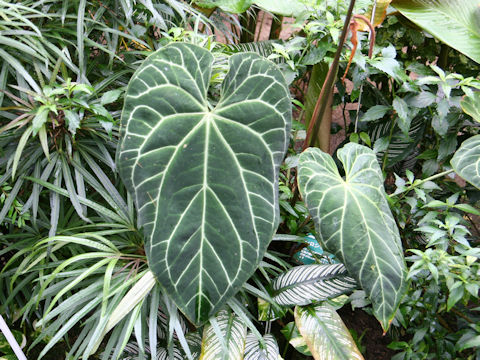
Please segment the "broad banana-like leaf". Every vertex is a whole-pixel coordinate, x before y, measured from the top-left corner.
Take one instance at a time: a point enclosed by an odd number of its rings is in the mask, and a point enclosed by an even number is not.
[[[480,135],[475,135],[462,143],[460,147],[455,153],[451,160],[451,164],[455,172],[465,180],[480,189]]]
[[[413,22],[434,36],[434,37],[466,55],[478,63],[480,63],[480,11],[479,0],[393,0],[392,5],[406,17]]]
[[[280,355],[279,349],[278,345],[274,336],[270,334],[263,335],[264,342],[266,347],[263,348],[257,336],[252,333],[249,333],[246,338],[246,343],[245,347],[244,360],[279,360],[283,358]]]
[[[326,264],[324,265],[309,265],[297,266],[280,275],[280,276],[273,281],[274,301],[281,305],[307,305],[315,301],[321,301],[336,297],[347,292],[351,291],[356,288],[356,281],[348,275],[346,268],[343,264]]]
[[[310,10],[318,2],[314,0],[255,0],[254,3],[261,8],[265,10],[274,14],[286,16],[291,16],[295,17],[300,15],[305,12]]]
[[[296,306],[294,314],[295,318],[295,322],[302,336],[305,340],[315,360],[344,360],[363,359],[362,355],[358,349],[349,331],[335,310],[329,304],[321,304],[305,306],[306,307]]]
[[[245,344],[247,333],[247,328],[243,321],[233,313],[222,310],[217,315],[215,318],[218,327],[216,332],[213,324],[206,325],[203,334],[201,355],[200,356],[200,360],[242,360],[245,348]],[[217,333],[219,330],[220,334]]]
[[[213,8],[218,7],[224,11],[232,13],[242,13],[246,11],[252,4],[254,0],[195,0],[194,3],[200,7],[209,8]]]
[[[120,174],[129,191],[134,195],[138,212],[138,221],[146,239],[145,248],[150,267],[161,285],[184,314],[196,325],[202,324],[236,293],[255,270],[275,232],[278,222],[278,170],[287,146],[291,117],[291,105],[285,80],[275,64],[255,54],[237,54],[230,57],[229,70],[223,83],[221,98],[213,109],[206,98],[212,71],[213,56],[209,51],[192,44],[176,43],[167,46],[149,56],[132,77],[128,87],[121,122],[121,136],[117,153],[117,161]]]
[[[463,111],[467,114],[471,116],[475,121],[480,122],[480,92],[474,92],[472,96],[465,97],[461,102],[460,104]]]
[[[225,11],[233,13],[243,13],[253,4],[267,11],[277,15],[290,16],[298,16],[302,13],[307,11],[318,2],[314,0],[199,0],[194,2],[199,6],[209,8],[218,7]]]
[[[366,292],[372,302],[374,314],[386,332],[395,314],[406,288],[406,268],[398,230],[388,205],[383,185],[383,177],[374,152],[365,146],[349,143],[337,152],[338,158],[344,166],[345,178],[341,176],[331,156],[315,148],[310,148],[301,154],[299,161],[299,186],[315,224],[317,233],[325,249],[334,254],[346,267],[349,273]]]

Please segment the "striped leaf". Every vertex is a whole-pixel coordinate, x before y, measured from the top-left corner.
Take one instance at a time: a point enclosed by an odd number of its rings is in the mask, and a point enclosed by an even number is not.
[[[480,135],[476,135],[463,142],[460,147],[455,153],[451,161],[451,164],[456,173],[471,184],[480,189]]]
[[[356,288],[356,282],[353,278],[349,277],[346,269],[343,264],[333,264],[319,265],[309,265],[297,266],[280,275],[273,283],[273,288],[275,292],[274,301],[281,305],[307,305],[315,301],[321,301],[336,297],[352,290]]]
[[[295,322],[302,336],[305,340],[315,360],[346,360],[363,359],[362,355],[356,346],[354,341],[340,317],[334,309],[329,304],[318,304],[302,307],[298,305],[295,309]]]
[[[279,348],[274,336],[270,334],[263,335],[263,337],[265,344],[265,348],[263,348],[257,336],[252,333],[249,333],[246,338],[244,360],[279,360],[283,358],[280,355]]]
[[[157,356],[156,360],[185,360],[185,358],[177,347],[173,347],[172,350],[172,356],[170,357],[168,353],[168,350],[164,348],[159,348],[157,351]]]
[[[349,273],[366,292],[372,301],[374,314],[386,332],[406,289],[406,268],[398,230],[388,205],[383,185],[383,177],[374,152],[369,148],[350,142],[336,153],[345,170],[345,177],[341,176],[331,156],[313,148],[307,149],[299,158],[299,186],[314,221],[317,233],[325,249],[335,255],[346,267]]]
[[[230,57],[229,70],[223,83],[220,101],[214,108],[208,103],[207,94],[212,70],[213,56],[209,51],[188,43],[174,43],[163,48],[153,54],[141,65],[129,83],[121,123],[121,137],[117,154],[119,172],[129,191],[134,195],[138,211],[138,220],[146,239],[145,248],[149,264],[157,279],[183,313],[196,325],[204,324],[234,294],[251,275],[262,258],[278,224],[278,170],[286,149],[291,119],[291,105],[284,77],[273,63],[255,54],[237,54]]]
[[[243,359],[247,329],[242,320],[233,313],[222,310],[217,315],[214,320],[205,326],[202,342],[202,348],[200,360],[239,360]]]

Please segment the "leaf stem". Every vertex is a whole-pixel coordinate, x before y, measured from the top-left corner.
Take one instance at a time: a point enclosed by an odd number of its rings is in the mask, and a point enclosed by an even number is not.
[[[438,178],[443,177],[455,171],[452,169],[450,169],[431,176],[427,178],[421,180],[417,180],[412,184],[403,190],[399,192],[394,194],[394,195],[398,195],[404,193],[406,193],[415,188],[425,183],[425,182],[433,180]]]

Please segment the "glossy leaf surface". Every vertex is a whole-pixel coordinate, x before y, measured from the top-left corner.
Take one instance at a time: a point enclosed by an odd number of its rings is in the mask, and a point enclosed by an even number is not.
[[[299,306],[295,307],[295,322],[302,336],[305,340],[315,360],[344,360],[363,359],[362,355],[356,346],[354,341],[349,331],[333,307],[327,304],[322,303],[315,306],[311,305],[303,307]]]
[[[273,283],[274,299],[279,305],[306,305],[316,301],[326,300],[340,295],[350,291],[356,288],[356,281],[348,275],[346,268],[343,264],[331,264],[329,265],[309,265],[297,266],[280,275]]]
[[[253,53],[232,55],[229,62],[229,71],[223,83],[221,99],[213,109],[206,99],[214,56],[206,50],[192,44],[176,43],[167,46],[151,55],[136,72],[129,83],[122,119],[121,137],[117,154],[117,162],[122,179],[135,198],[138,211],[138,221],[146,239],[145,248],[149,264],[157,279],[176,304],[193,323],[201,325],[230,298],[252,274],[263,255],[276,229],[278,221],[278,169],[286,149],[291,119],[291,105],[284,77],[273,63]]]
[[[461,52],[480,64],[480,9],[478,0],[463,0],[459,1],[445,0],[393,0],[392,5],[406,17],[413,22],[424,29],[438,39],[453,48]]]
[[[463,142],[460,147],[455,153],[451,161],[451,164],[456,173],[471,184],[480,189],[480,135],[476,135]]]
[[[374,314],[386,330],[391,322],[405,290],[405,281],[406,268],[398,230],[387,203],[383,183],[382,175],[374,152],[368,148],[354,143],[349,143],[337,152],[338,158],[343,165],[346,176],[342,178],[331,156],[314,148],[309,148],[300,156],[299,169],[299,186],[314,221],[317,233],[325,248],[337,256],[346,267],[349,273],[366,292],[372,301]]]

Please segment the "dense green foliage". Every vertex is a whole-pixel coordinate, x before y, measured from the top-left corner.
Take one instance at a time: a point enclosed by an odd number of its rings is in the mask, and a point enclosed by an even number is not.
[[[394,359],[474,359],[480,356],[480,224],[480,173],[480,89],[477,27],[480,13],[473,0],[452,7],[449,1],[428,2],[423,0],[294,1],[242,0],[215,1],[149,0],[0,1],[0,313],[30,359],[255,359],[306,358],[360,359],[374,356],[362,343],[363,335],[349,330],[337,311],[343,307],[361,307],[390,339]],[[368,28],[363,22],[351,66],[347,67],[355,40],[349,10],[375,19],[376,38],[370,58]],[[315,147],[302,151],[306,139],[317,139],[324,151],[330,128],[343,143],[328,154]],[[293,16],[293,35],[279,39],[279,27],[284,16]],[[344,123],[330,123],[330,100],[343,111]],[[258,41],[269,12],[275,14],[267,41]],[[1,336],[0,356],[8,360],[15,356]],[[325,79],[335,82],[336,91],[321,91]],[[438,14],[451,14],[446,25]],[[347,83],[337,80],[346,71]]]

